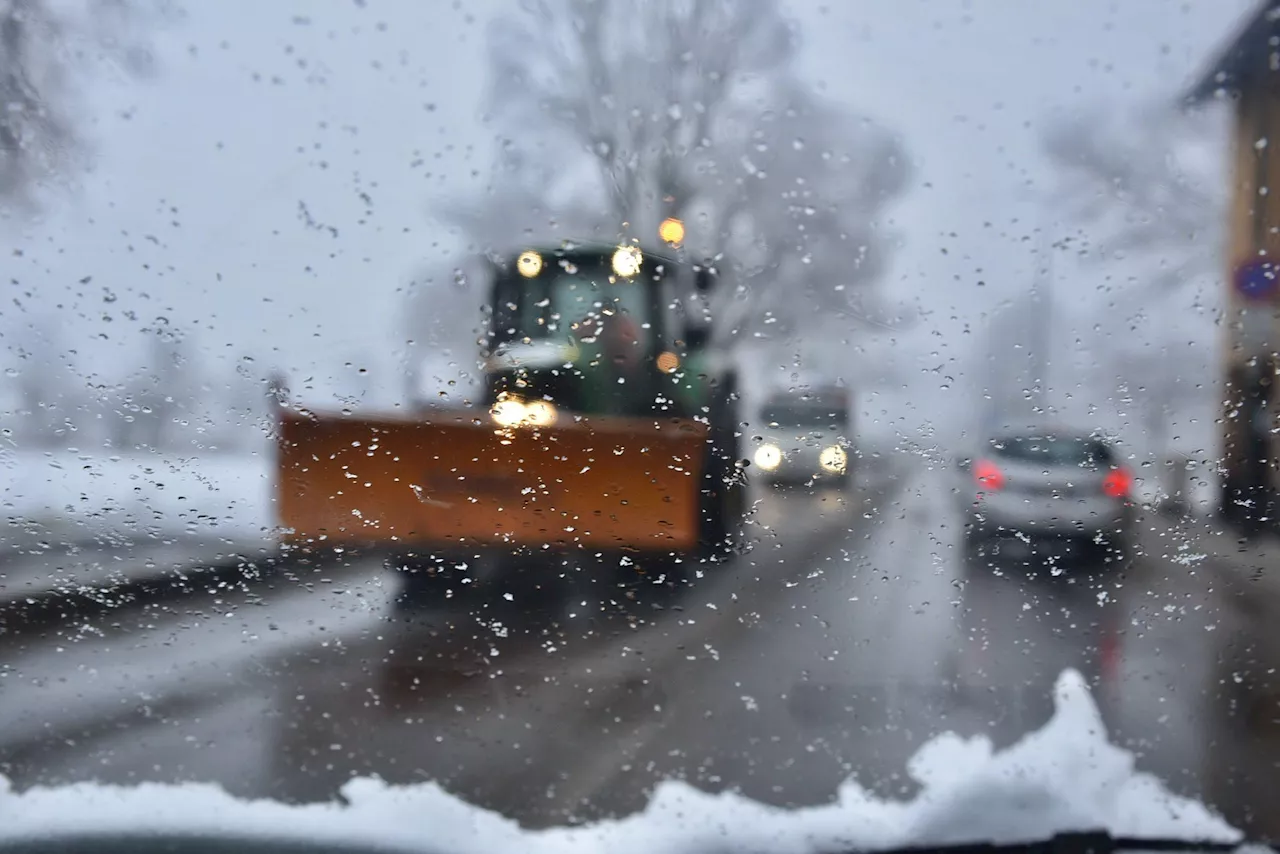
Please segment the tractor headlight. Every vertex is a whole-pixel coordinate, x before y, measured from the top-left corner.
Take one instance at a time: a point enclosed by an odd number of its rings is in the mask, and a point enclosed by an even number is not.
[[[556,421],[556,407],[550,402],[543,400],[534,400],[525,404],[525,410],[524,421],[534,426],[550,426]]]
[[[526,406],[523,401],[513,398],[496,401],[490,411],[492,418],[500,427],[514,427],[520,424],[526,417]]]
[[[522,426],[549,426],[555,423],[558,411],[553,403],[541,399],[528,401],[513,397],[509,397],[495,403],[490,410],[491,417],[500,427],[511,428]]]
[[[820,451],[819,461],[820,465],[824,471],[831,473],[842,473],[846,470],[847,462],[847,455],[844,449],[838,446],[829,446]]]
[[[772,471],[778,468],[782,460],[782,451],[776,445],[766,444],[758,448],[754,455],[754,460],[757,466],[766,471]]]

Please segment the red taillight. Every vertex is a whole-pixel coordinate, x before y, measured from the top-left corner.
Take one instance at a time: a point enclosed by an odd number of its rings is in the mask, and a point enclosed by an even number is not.
[[[1003,488],[1005,480],[1004,475],[994,463],[988,460],[980,460],[975,463],[973,470],[974,475],[980,489],[987,491],[997,491]]]
[[[1103,480],[1103,491],[1108,497],[1119,498],[1126,497],[1130,492],[1132,485],[1132,477],[1125,469],[1116,469],[1109,472]]]

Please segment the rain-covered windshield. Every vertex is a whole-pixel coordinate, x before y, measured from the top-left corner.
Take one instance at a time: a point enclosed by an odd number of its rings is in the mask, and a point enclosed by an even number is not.
[[[1280,0],[0,0],[0,837],[96,822],[336,834],[460,851],[867,850],[959,833],[995,842],[1073,828],[1188,836],[1234,826],[1257,839],[1280,833],[1280,191]]]

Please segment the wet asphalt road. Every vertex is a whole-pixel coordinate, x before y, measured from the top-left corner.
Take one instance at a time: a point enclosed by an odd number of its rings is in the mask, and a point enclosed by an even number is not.
[[[0,640],[0,769],[20,787],[74,781],[216,781],[237,794],[293,800],[328,799],[352,774],[377,774],[392,782],[440,781],[448,790],[534,826],[578,821],[639,810],[656,780],[677,776],[712,791],[730,788],[778,805],[823,804],[850,775],[881,793],[910,794],[904,762],[923,741],[940,731],[985,732],[1004,745],[1048,719],[1051,685],[1064,667],[1076,667],[1092,680],[1115,739],[1137,751],[1141,768],[1157,773],[1182,792],[1205,797],[1239,821],[1268,795],[1221,771],[1226,739],[1258,740],[1240,728],[1226,687],[1233,666],[1220,640],[1241,637],[1240,621],[1216,599],[1207,573],[1146,554],[1122,570],[1068,560],[1057,573],[1036,556],[977,566],[964,561],[951,474],[907,456],[863,472],[850,494],[803,490],[760,494],[753,532],[757,547],[731,567],[715,569],[683,595],[642,590],[638,601],[614,601],[598,586],[583,584],[568,597],[493,596],[467,609],[396,606],[395,579],[369,559],[273,583],[77,621]]]

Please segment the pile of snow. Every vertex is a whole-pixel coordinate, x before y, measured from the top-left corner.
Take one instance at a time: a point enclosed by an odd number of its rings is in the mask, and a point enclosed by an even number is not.
[[[125,454],[68,450],[41,452],[6,449],[0,453],[0,512],[8,523],[0,540],[17,543],[27,534],[58,540],[78,540],[101,535],[133,537],[208,534],[231,539],[263,538],[272,524],[270,460],[265,455],[229,453],[195,457],[179,453],[132,452]]]
[[[1004,842],[1041,838],[1063,831],[1104,829],[1116,835],[1238,841],[1241,835],[1201,803],[1171,794],[1155,777],[1135,772],[1133,754],[1109,743],[1101,717],[1080,674],[1066,670],[1055,689],[1056,713],[1049,723],[1006,750],[995,753],[988,739],[942,734],[923,746],[909,762],[908,772],[923,785],[914,801],[881,800],[850,781],[842,786],[836,804],[793,811],[766,806],[735,795],[708,795],[680,782],[663,783],[645,811],[627,818],[574,829],[522,830],[515,822],[460,801],[433,783],[394,788],[374,778],[353,779],[342,791],[349,802],[290,806],[270,801],[240,801],[214,786],[199,784],[116,787],[88,783],[16,793],[0,777],[0,838],[97,831],[208,832],[259,834],[455,852],[529,851],[625,852],[766,851],[790,854],[846,849],[872,849],[981,840]]]

